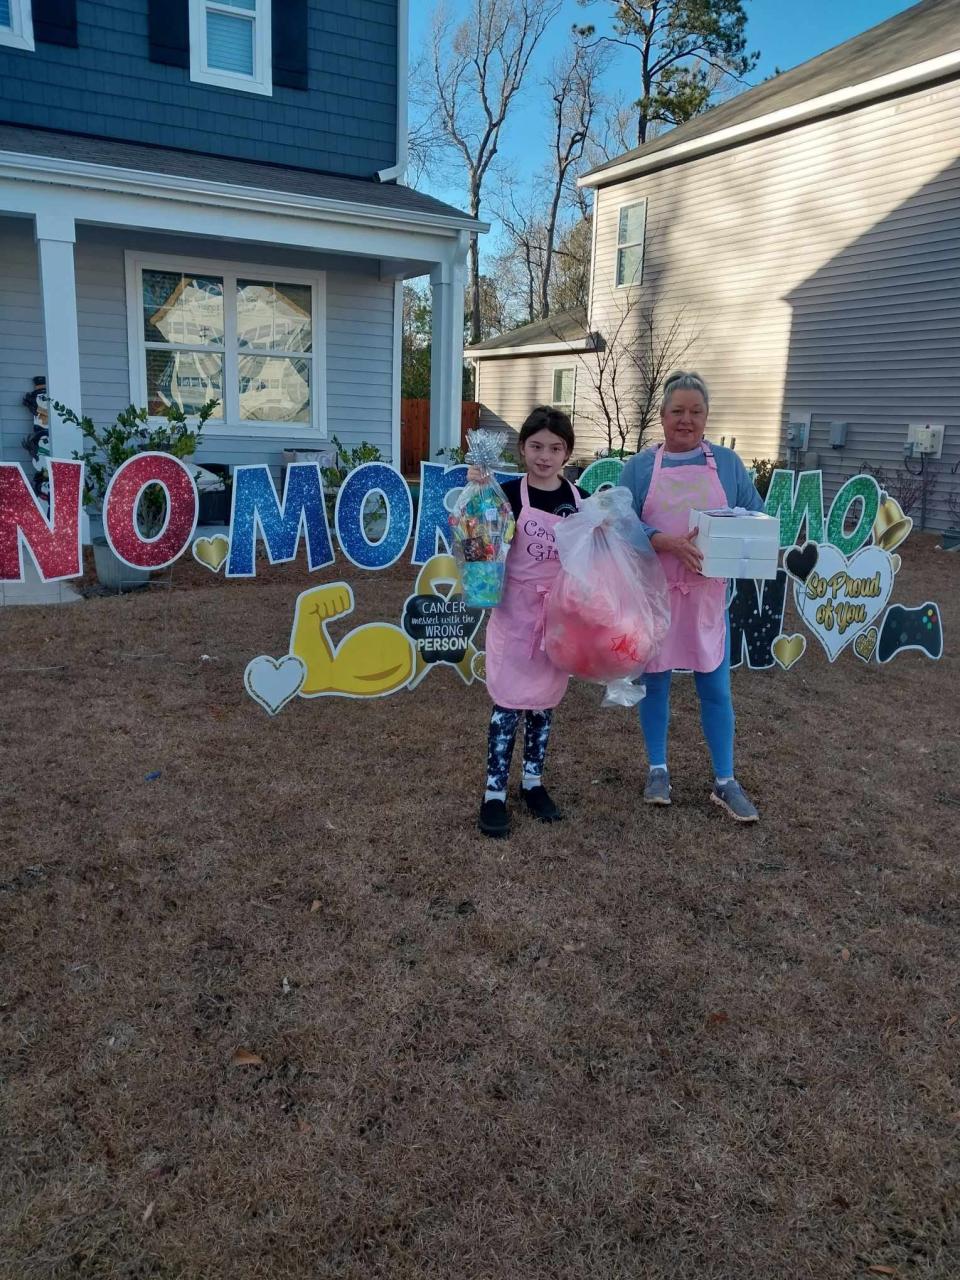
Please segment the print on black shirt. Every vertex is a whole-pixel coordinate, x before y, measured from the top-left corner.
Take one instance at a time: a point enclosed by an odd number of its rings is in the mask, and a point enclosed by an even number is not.
[[[563,477],[560,486],[554,490],[538,489],[528,482],[529,505],[534,509],[562,517],[566,517],[575,513],[577,509],[573,490],[574,486]],[[521,507],[521,478],[517,478],[501,484],[503,491],[511,505],[515,519],[519,518]],[[582,500],[590,495],[577,488]]]

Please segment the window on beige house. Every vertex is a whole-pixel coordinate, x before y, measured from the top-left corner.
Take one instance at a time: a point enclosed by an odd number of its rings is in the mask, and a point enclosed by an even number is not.
[[[620,288],[642,283],[646,210],[646,200],[622,207],[619,212],[616,283]]]
[[[568,414],[572,413],[574,401],[575,370],[572,366],[554,370],[552,403],[554,407],[561,409]]]

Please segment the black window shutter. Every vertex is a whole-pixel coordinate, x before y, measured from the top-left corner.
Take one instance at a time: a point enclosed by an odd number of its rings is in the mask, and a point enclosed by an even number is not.
[[[76,0],[33,0],[32,13],[34,39],[39,42],[76,48],[78,44],[77,31],[77,9]]]
[[[302,90],[308,90],[308,70],[307,55],[308,33],[308,0],[272,0],[272,41],[273,85]]]
[[[149,0],[148,15],[149,56],[152,62],[186,68],[190,67],[189,0]]]

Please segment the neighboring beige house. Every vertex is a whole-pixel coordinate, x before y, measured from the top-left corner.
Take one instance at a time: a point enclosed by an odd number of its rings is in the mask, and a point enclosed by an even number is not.
[[[828,492],[865,465],[882,467],[894,488],[911,425],[941,427],[942,455],[923,458],[924,475],[932,479],[925,525],[938,530],[952,522],[946,499],[960,490],[960,8],[956,0],[926,0],[878,27],[737,97],[589,174],[581,182],[597,191],[589,314],[542,321],[472,348],[484,421],[503,420],[515,428],[532,402],[573,399],[579,441],[596,449],[607,442],[597,428],[596,353],[618,330],[635,345],[652,307],[656,334],[679,322],[684,365],[702,371],[712,388],[710,438],[732,444],[745,460],[783,456],[796,466],[823,469]],[[638,374],[620,382],[636,397]]]

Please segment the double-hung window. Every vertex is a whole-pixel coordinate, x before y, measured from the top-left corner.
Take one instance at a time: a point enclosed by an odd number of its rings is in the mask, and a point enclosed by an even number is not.
[[[141,261],[128,257],[131,378],[133,398],[156,416],[171,404],[193,414],[210,399],[218,403],[210,424],[221,423],[232,430],[281,431],[294,438],[303,431],[324,434],[323,355],[323,277],[319,274],[164,259]]]
[[[553,373],[553,384],[552,403],[554,407],[562,410],[568,414],[572,414],[574,402],[575,374],[575,367],[556,368]]]
[[[35,47],[32,22],[31,0],[0,0],[0,46],[8,46],[23,50],[33,51]]]
[[[616,282],[618,287],[638,285],[642,282],[646,209],[646,200],[622,207],[619,211],[617,251]]]
[[[190,0],[190,53],[191,79],[196,82],[268,95],[272,94],[271,0]]]

